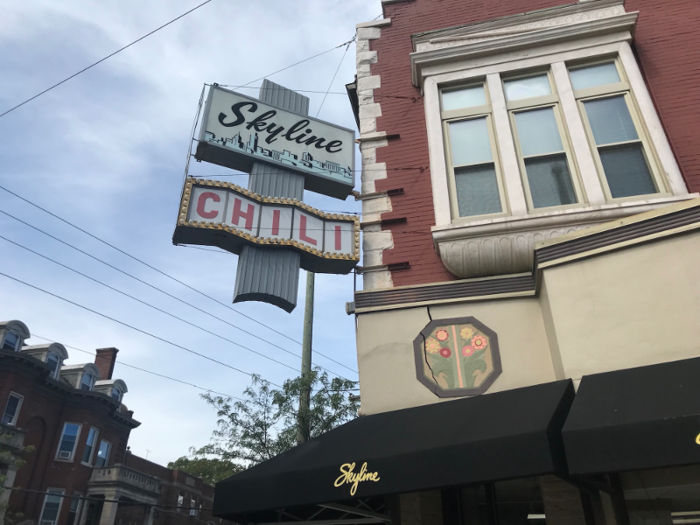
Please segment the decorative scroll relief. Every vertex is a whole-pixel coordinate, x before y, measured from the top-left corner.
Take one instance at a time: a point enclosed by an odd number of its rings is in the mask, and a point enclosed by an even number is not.
[[[433,320],[425,327],[414,341],[415,360],[418,380],[439,397],[453,397],[483,394],[490,387],[502,371],[497,334],[473,317]]]
[[[536,243],[550,239],[588,227],[590,224],[526,232],[441,241],[437,241],[439,252],[443,263],[451,273],[460,278],[469,278],[520,273],[532,271],[534,262],[534,249]]]
[[[359,262],[359,219],[354,216],[324,213],[294,199],[263,197],[233,184],[197,179],[188,179],[183,195],[180,213],[174,239],[176,243],[188,244],[215,245],[238,254],[245,244],[274,247],[290,247],[302,252],[301,267],[317,273],[347,273]]]
[[[480,30],[473,28],[464,28],[464,33],[441,36],[436,36],[428,41],[416,43],[416,52],[428,51],[447,48],[465,44],[481,42],[503,37],[517,35],[557,27],[583,23],[626,14],[623,5],[616,5],[607,7],[544,19],[535,20],[519,24],[487,30]]]

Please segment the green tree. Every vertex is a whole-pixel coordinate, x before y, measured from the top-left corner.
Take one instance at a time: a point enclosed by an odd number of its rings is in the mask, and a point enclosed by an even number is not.
[[[174,461],[167,464],[168,468],[185,472],[201,478],[207,484],[212,485],[242,470],[240,466],[230,461],[216,458],[208,458],[204,457],[194,458],[190,458],[183,456]],[[189,450],[194,453],[194,448]]]
[[[341,378],[330,379],[326,373],[317,368],[306,378],[301,377],[286,381],[281,389],[273,389],[270,383],[254,375],[251,385],[243,392],[244,399],[235,401],[226,397],[203,394],[202,398],[217,411],[218,422],[210,443],[192,452],[195,458],[215,457],[247,468],[272,458],[296,446],[300,395],[305,388],[310,388],[312,392],[308,417],[304,418],[308,423],[308,433],[312,439],[356,417],[359,406],[357,399],[351,395],[356,388],[356,382]]]

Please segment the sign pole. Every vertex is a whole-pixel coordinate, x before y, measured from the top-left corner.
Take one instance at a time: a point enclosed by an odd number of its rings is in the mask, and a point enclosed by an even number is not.
[[[304,319],[302,347],[302,365],[301,370],[303,383],[299,407],[297,440],[298,444],[304,443],[310,439],[310,427],[309,420],[310,408],[311,386],[310,379],[312,368],[312,349],[313,327],[315,274],[307,271],[306,280],[306,295]]]

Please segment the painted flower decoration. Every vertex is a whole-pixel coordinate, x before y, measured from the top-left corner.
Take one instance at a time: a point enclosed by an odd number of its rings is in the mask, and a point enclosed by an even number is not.
[[[471,344],[476,350],[480,350],[484,348],[488,345],[488,341],[486,337],[479,335],[477,335],[472,339]]]
[[[467,345],[462,348],[462,354],[466,357],[468,357],[472,355],[475,351],[476,350],[474,346],[471,346]]]
[[[426,342],[426,347],[427,351],[434,354],[439,352],[441,348],[441,346],[439,342],[433,338],[428,338]]]
[[[445,341],[447,340],[449,336],[447,331],[445,330],[438,330],[436,334],[437,339],[440,341]]]
[[[460,334],[462,338],[462,339],[467,340],[474,336],[474,329],[468,326],[461,329]]]
[[[451,350],[448,348],[443,347],[439,352],[442,357],[445,358],[449,358],[451,355]]]

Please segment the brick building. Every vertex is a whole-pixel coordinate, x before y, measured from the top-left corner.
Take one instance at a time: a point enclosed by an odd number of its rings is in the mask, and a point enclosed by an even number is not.
[[[698,0],[491,0],[381,0],[384,18],[357,25],[357,79],[347,86],[360,131],[362,166],[363,287],[348,310],[356,315],[362,417],[267,462],[217,484],[214,514],[241,523],[368,523],[472,525],[606,525],[700,523],[700,281],[700,41],[695,28],[700,19]]]
[[[26,325],[19,321],[0,322],[0,448],[10,453],[0,471],[6,475],[5,489],[0,495],[0,504],[5,504],[14,523],[50,525],[125,525],[157,524],[192,525],[210,522],[213,490],[198,478],[154,464],[130,453],[127,447],[130,432],[140,424],[122,401],[129,388],[123,381],[112,377],[118,350],[114,348],[97,349],[94,363],[63,365],[69,354],[60,343],[31,346],[23,345],[31,335]],[[15,459],[22,457],[27,463],[18,469]]]

